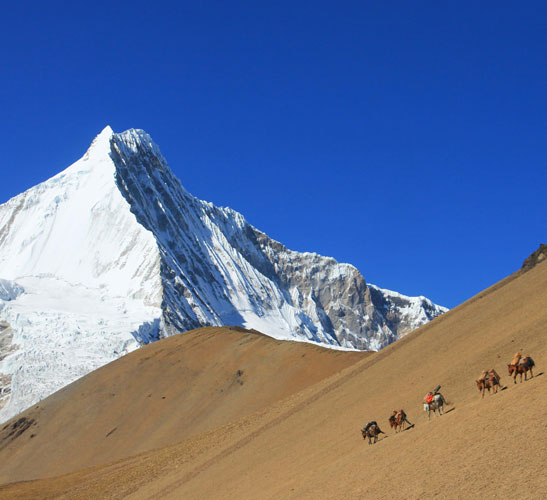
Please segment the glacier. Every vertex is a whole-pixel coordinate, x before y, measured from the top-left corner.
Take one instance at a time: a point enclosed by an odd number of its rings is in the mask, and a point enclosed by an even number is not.
[[[312,342],[332,348],[378,350],[446,311],[424,297],[409,297],[368,284],[356,267],[317,254],[292,251],[249,224],[239,212],[197,199],[184,188],[168,166],[159,149],[146,132],[133,129],[117,134],[108,126],[98,135],[82,158],[57,175],[0,205],[0,423],[83,375],[147,343],[205,325],[235,325],[257,330],[278,339]]]

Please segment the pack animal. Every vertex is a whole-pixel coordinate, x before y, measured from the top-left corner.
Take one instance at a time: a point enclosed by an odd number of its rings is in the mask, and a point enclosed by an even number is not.
[[[500,377],[494,369],[484,370],[481,375],[476,381],[477,387],[482,394],[483,399],[485,392],[487,389],[490,394],[491,389],[495,395],[499,389],[503,389],[500,382]]]
[[[530,371],[530,378],[533,378],[533,367],[536,365],[531,357],[528,356],[523,358],[518,364],[508,364],[508,370],[509,376],[512,376],[516,385],[516,378],[520,373],[520,381],[522,384],[522,375],[524,374],[525,381],[527,381],[527,372]]]
[[[392,415],[389,418],[389,423],[391,428],[396,430],[394,431],[397,432],[397,428],[399,424],[399,423],[397,420],[397,413],[395,410]]]
[[[399,431],[404,430],[406,422],[407,424],[412,425],[407,419],[405,411],[401,409],[399,410],[394,410],[392,414],[389,418],[390,427],[395,429],[395,432]]]
[[[501,391],[501,387],[497,379],[490,378],[483,380],[476,380],[478,390],[482,393],[483,399],[485,392],[487,389],[490,394],[491,389],[495,395],[499,388]]]
[[[438,410],[440,417],[443,413],[444,406],[446,403],[446,399],[439,393],[434,394],[431,402],[424,402],[424,411],[428,411],[428,422],[430,418],[431,411],[433,411],[435,415]]]
[[[368,444],[370,445],[376,443],[378,440],[378,435],[382,433],[384,433],[375,422],[373,424],[369,426],[369,425],[366,426],[361,430],[362,434],[364,440],[368,437]]]

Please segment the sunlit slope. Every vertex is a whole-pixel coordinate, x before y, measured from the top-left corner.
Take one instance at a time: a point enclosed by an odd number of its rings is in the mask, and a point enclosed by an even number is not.
[[[23,498],[242,499],[289,499],[498,498],[544,499],[547,495],[547,430],[545,423],[547,376],[541,374],[547,364],[547,262],[541,263],[526,273],[517,273],[385,349],[251,415],[160,449],[56,478],[1,487],[4,498]],[[505,366],[516,350],[533,356],[537,364],[533,380],[515,385],[509,381]],[[420,403],[425,392],[439,383],[453,410],[428,422]],[[473,381],[483,368],[495,367],[508,389],[482,400]],[[388,429],[387,419],[392,409],[403,407],[416,427],[397,435]],[[359,430],[364,422],[375,418],[389,435],[371,447],[363,442]]]
[[[336,351],[298,342],[282,342],[260,334],[238,329],[211,327],[196,330],[151,344],[105,366],[70,385],[8,422],[0,432],[0,478],[1,482],[35,478],[65,473],[79,468],[129,456],[142,451],[168,445],[220,426],[270,405],[274,402],[317,382],[365,357],[368,353]],[[17,432],[30,423],[30,427],[17,437]],[[25,419],[18,427],[17,421]]]
[[[543,375],[516,386],[507,377],[506,365],[516,350],[532,355],[537,363],[536,374],[542,372],[547,364],[547,264],[543,263],[526,273],[514,275],[479,295],[458,308],[354,367],[348,368],[342,380],[331,379],[315,387],[320,397],[304,397],[297,412],[288,407],[286,418],[278,419],[274,425],[262,424],[251,439],[233,447],[230,454],[220,453],[203,464],[193,464],[185,476],[177,470],[144,486],[130,498],[214,498],[221,491],[221,498],[308,498],[312,499],[465,498],[505,498],[518,491],[520,498],[547,498],[547,431],[544,414],[547,407],[547,377]],[[428,424],[421,403],[424,392],[439,384],[454,410]],[[509,389],[481,400],[474,382],[481,370],[494,366]],[[359,428],[369,419],[377,419],[389,436],[371,448],[360,439]],[[398,435],[388,430],[387,419],[392,409],[402,407],[406,410],[415,428]]]

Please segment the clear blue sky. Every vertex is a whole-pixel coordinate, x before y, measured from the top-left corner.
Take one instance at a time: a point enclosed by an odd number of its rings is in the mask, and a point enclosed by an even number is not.
[[[541,242],[546,242],[547,133],[547,3],[543,1],[375,2],[148,1],[42,2],[4,2],[0,22],[0,91],[1,203],[59,172],[82,155],[95,135],[108,124],[116,131],[139,127],[150,133],[184,186],[197,197],[239,210],[249,222],[292,249],[317,252],[356,265],[370,283],[411,295],[422,295],[451,308],[514,271]]]

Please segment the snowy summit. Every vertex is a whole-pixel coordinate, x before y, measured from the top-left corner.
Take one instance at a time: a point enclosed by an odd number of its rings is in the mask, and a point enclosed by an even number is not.
[[[7,419],[79,377],[147,343],[163,337],[205,325],[236,325],[255,329],[279,339],[316,342],[335,348],[378,350],[447,310],[422,297],[411,298],[367,284],[357,268],[313,253],[295,253],[247,223],[240,213],[199,200],[186,191],[170,170],[158,147],[143,130],[129,130],[118,135],[106,126],[81,159],[57,175],[0,205],[0,422]]]

